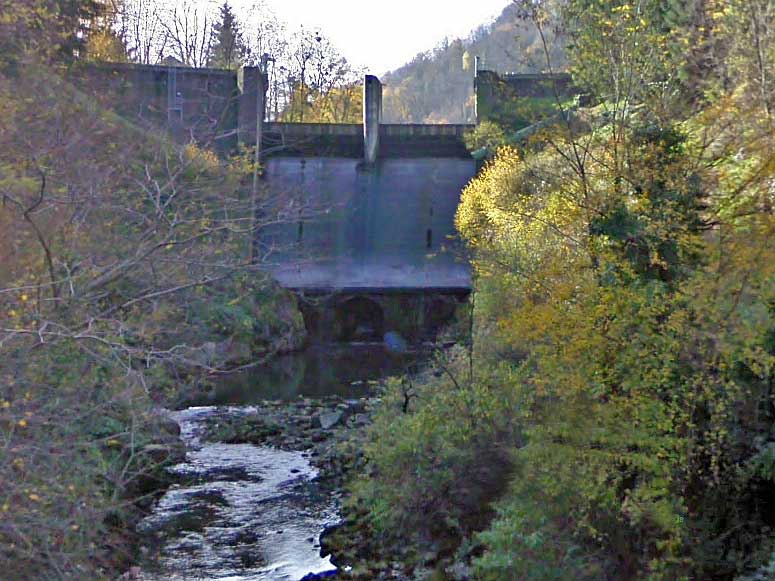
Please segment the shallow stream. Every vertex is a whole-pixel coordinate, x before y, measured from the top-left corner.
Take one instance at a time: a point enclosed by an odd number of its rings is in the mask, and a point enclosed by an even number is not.
[[[332,575],[337,571],[329,556],[320,555],[320,535],[326,528],[336,524],[339,518],[337,501],[316,482],[317,470],[311,462],[310,452],[286,451],[264,446],[207,442],[204,437],[208,420],[254,413],[264,400],[291,400],[320,398],[329,395],[366,397],[379,378],[404,371],[414,358],[389,353],[377,346],[350,347],[330,350],[305,352],[223,382],[212,391],[190,400],[185,408],[170,414],[181,426],[181,436],[187,448],[185,461],[172,469],[177,481],[161,498],[151,515],[141,523],[140,530],[147,535],[150,554],[144,577],[149,580],[219,580],[240,581],[317,579]]]
[[[323,574],[335,571],[329,557],[320,557],[319,536],[325,527],[335,524],[338,519],[336,502],[321,493],[314,480],[317,473],[306,454],[244,444],[203,443],[201,439],[205,421],[217,410],[212,407],[199,407],[172,413],[181,426],[181,436],[188,448],[186,461],[172,469],[179,480],[161,499],[152,515],[142,523],[142,530],[158,538],[156,567],[149,577],[156,579],[186,580],[203,579],[278,580],[299,580],[310,574]],[[231,408],[226,413],[247,413],[248,408]]]

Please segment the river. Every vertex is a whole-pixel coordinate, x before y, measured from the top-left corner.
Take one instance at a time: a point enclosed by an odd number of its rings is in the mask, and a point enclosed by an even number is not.
[[[142,578],[150,580],[239,580],[243,581],[319,579],[337,573],[329,555],[320,555],[320,535],[339,520],[338,496],[320,485],[312,450],[290,450],[262,445],[208,441],[207,428],[214,422],[239,422],[242,416],[253,417],[269,408],[291,410],[293,420],[308,425],[314,420],[318,429],[308,430],[316,440],[331,432],[319,428],[323,401],[335,400],[333,419],[344,423],[347,410],[374,395],[374,386],[385,376],[404,372],[417,357],[392,353],[377,345],[345,345],[314,349],[278,358],[269,365],[220,381],[213,389],[181,400],[181,409],[169,413],[178,422],[186,448],[186,460],[171,469],[175,480],[139,528],[146,538],[147,564]]]

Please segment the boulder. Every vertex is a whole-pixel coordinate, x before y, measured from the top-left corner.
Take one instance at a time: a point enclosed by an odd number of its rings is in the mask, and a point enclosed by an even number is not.
[[[180,425],[176,421],[169,417],[161,416],[159,420],[159,429],[164,433],[171,436],[175,437],[179,437],[181,432]]]
[[[185,459],[185,448],[181,445],[169,444],[148,444],[142,448],[142,453],[152,459],[152,461],[159,464],[167,462],[175,463]]]
[[[345,401],[347,410],[352,414],[365,413],[367,410],[366,401],[361,399],[351,399]]]
[[[322,413],[318,416],[318,420],[321,428],[325,430],[331,429],[342,422],[345,416],[344,412],[339,410],[327,412]]]

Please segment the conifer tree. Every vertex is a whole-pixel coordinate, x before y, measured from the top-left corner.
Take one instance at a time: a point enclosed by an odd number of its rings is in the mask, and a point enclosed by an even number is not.
[[[219,20],[213,27],[213,43],[210,57],[207,64],[211,67],[229,69],[236,69],[241,65],[246,55],[247,51],[237,18],[227,0],[220,8]]]

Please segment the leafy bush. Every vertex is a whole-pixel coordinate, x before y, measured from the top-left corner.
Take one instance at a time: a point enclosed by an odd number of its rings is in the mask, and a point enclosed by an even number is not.
[[[430,370],[418,377],[394,379],[388,383],[365,446],[369,476],[356,483],[352,503],[366,513],[365,517],[375,533],[390,547],[390,540],[409,531],[414,539],[440,539],[449,554],[474,530],[479,530],[489,519],[489,503],[501,493],[510,469],[508,449],[517,437],[507,417],[515,402],[510,401],[511,394],[498,388],[492,377],[479,377],[471,382],[467,354],[461,349],[455,349],[452,353],[440,356]]]
[[[212,361],[209,352],[252,359],[298,342],[301,322],[288,296],[255,275],[259,268],[248,260],[257,226],[253,201],[271,210],[276,200],[264,190],[252,201],[242,186],[247,166],[241,158],[221,161],[202,147],[177,147],[163,135],[145,132],[86,97],[59,70],[44,67],[32,53],[22,75],[0,70],[0,403],[0,569],[4,578],[112,578],[132,558],[131,524],[151,494],[165,485],[161,469],[176,453],[174,430],[153,412],[153,398],[173,397],[191,376],[205,377],[224,360]],[[34,12],[35,19],[56,17],[56,13]],[[13,24],[13,14],[2,26]]]
[[[500,146],[504,144],[506,140],[506,135],[502,127],[493,121],[485,120],[480,123],[474,128],[467,131],[464,137],[466,146],[471,151],[475,151],[484,148],[495,150]]]

